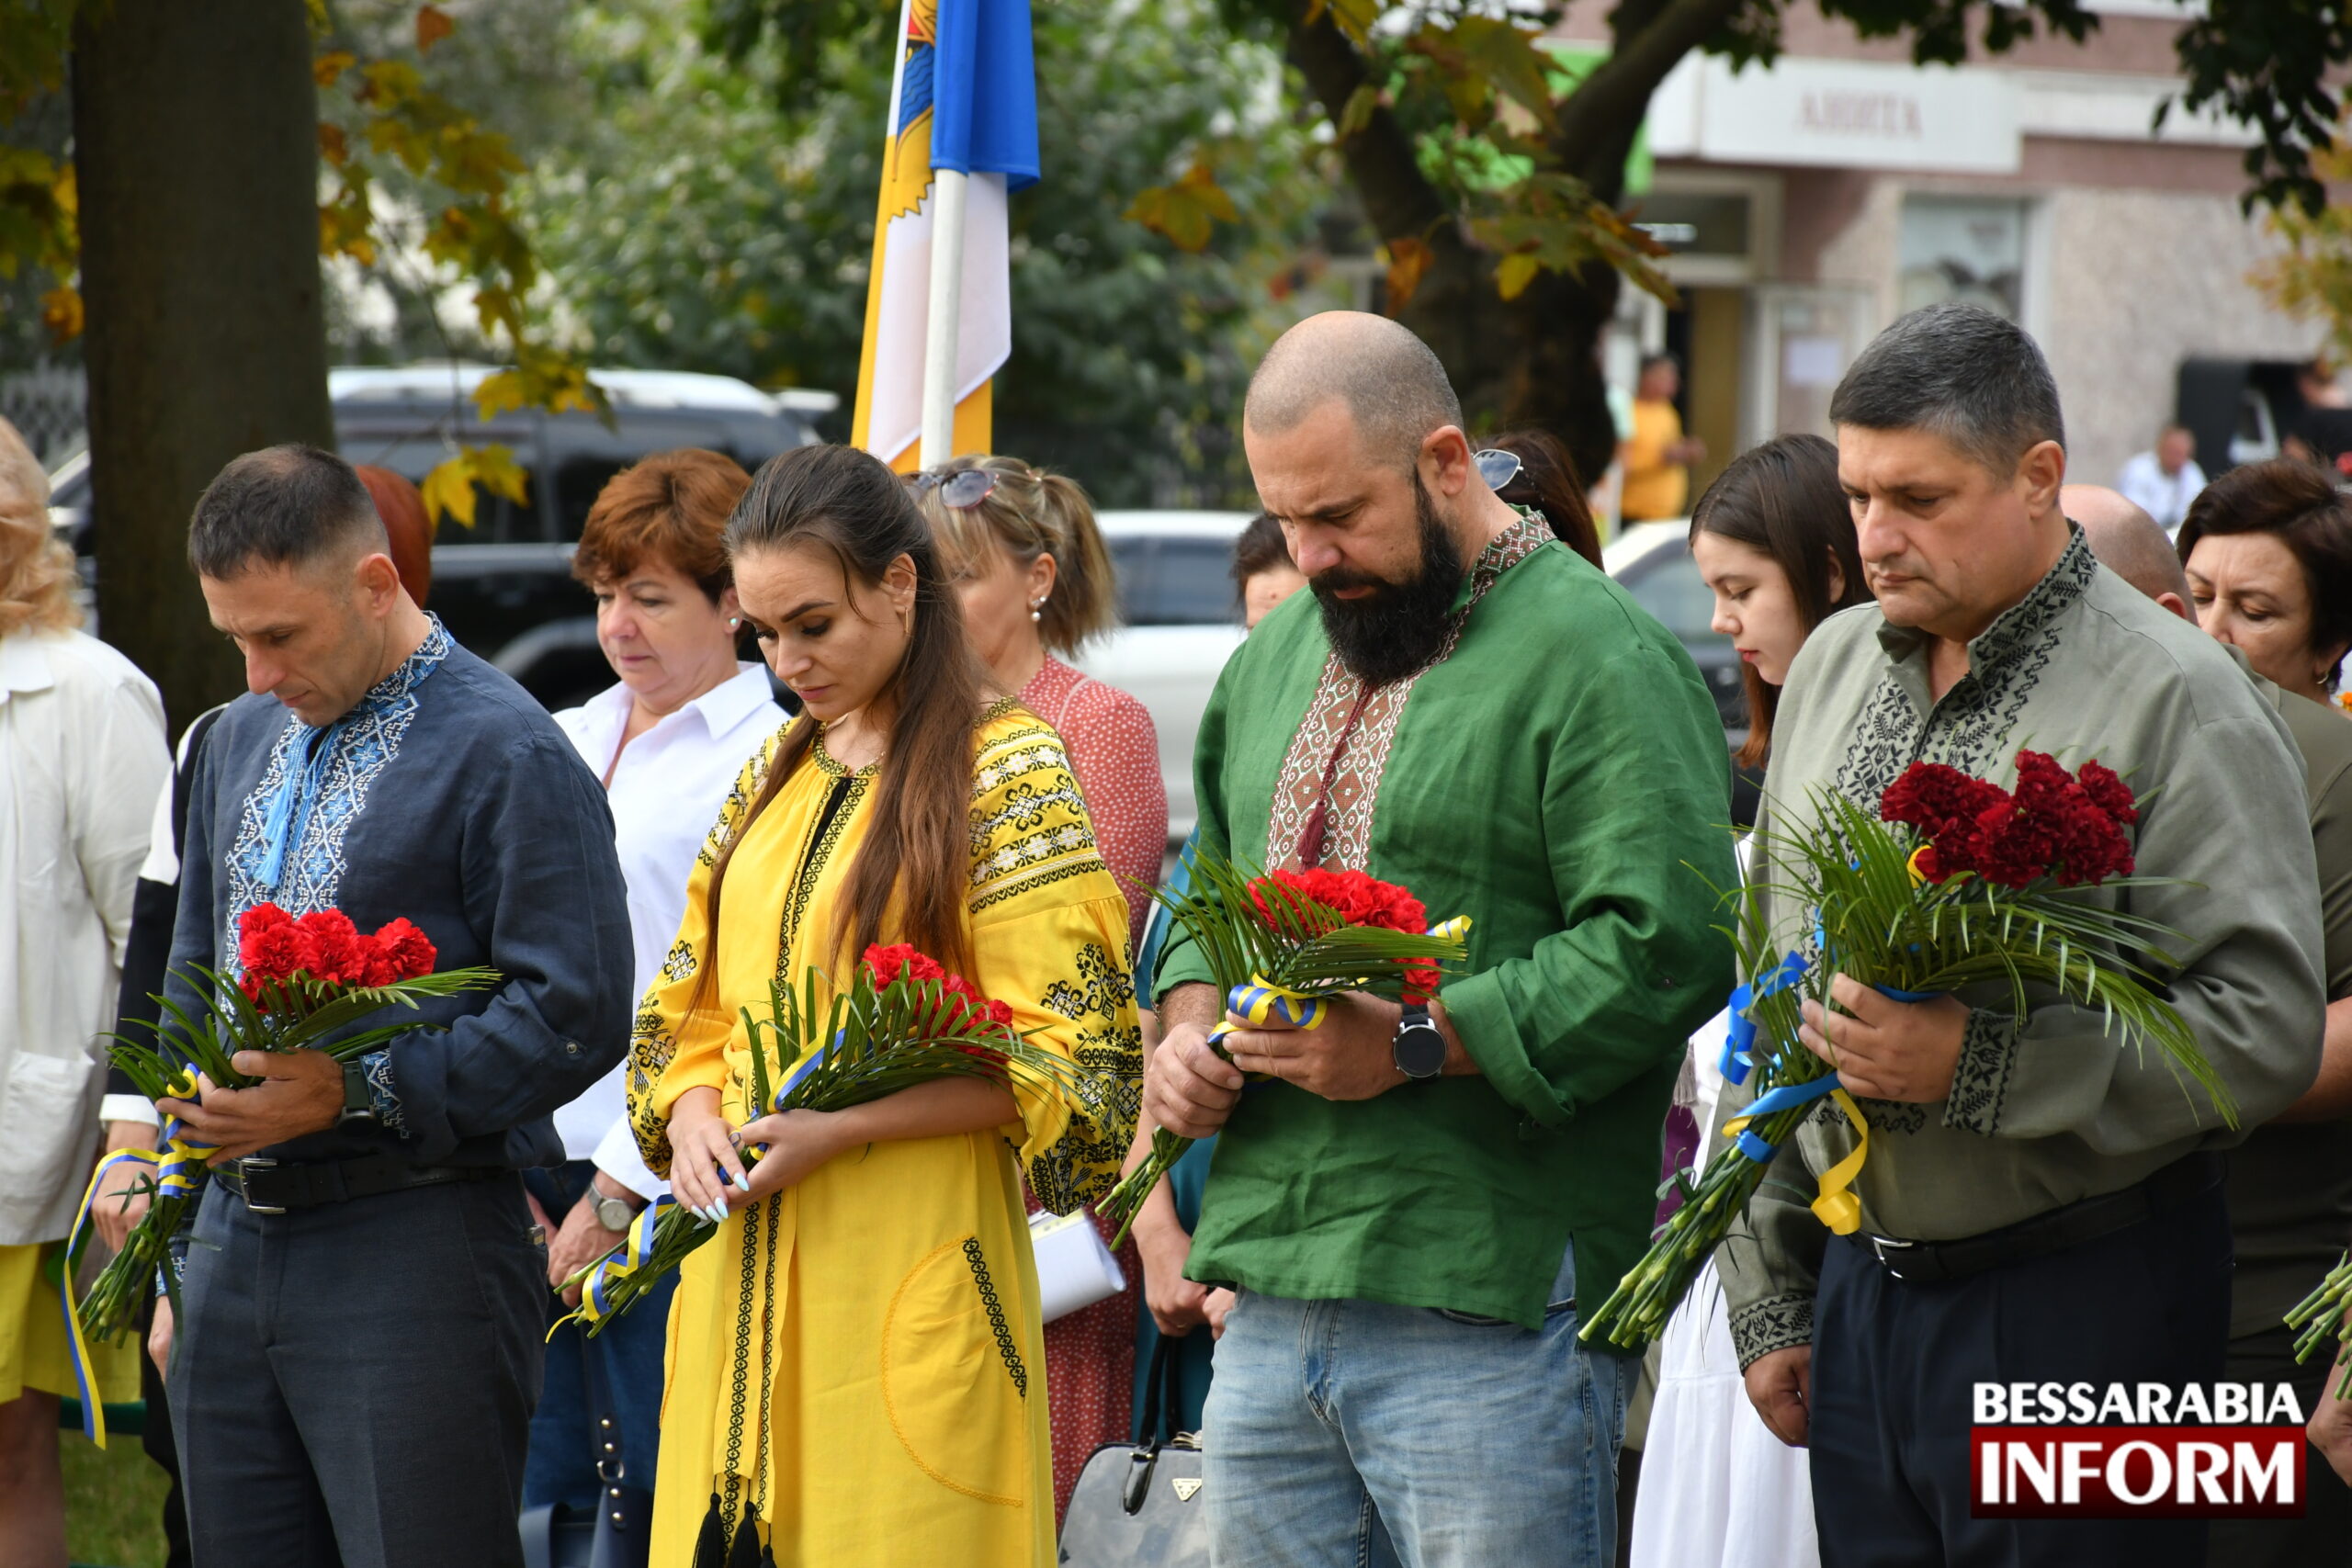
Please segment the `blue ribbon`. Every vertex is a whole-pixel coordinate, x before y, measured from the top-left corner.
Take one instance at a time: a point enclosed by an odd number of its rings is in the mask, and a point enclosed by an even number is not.
[[[1797,983],[1810,969],[1810,961],[1792,951],[1772,970],[1752,985],[1745,983],[1735,989],[1729,999],[1730,1022],[1718,1069],[1727,1082],[1736,1086],[1743,1084],[1753,1065],[1751,1050],[1758,1030],[1747,1010],[1757,1002]]]
[[[1757,1164],[1770,1163],[1778,1147],[1765,1141],[1753,1131],[1750,1123],[1772,1113],[1802,1105],[1833,1093],[1842,1086],[1834,1072],[1805,1082],[1785,1085],[1761,1095],[1734,1119],[1740,1126],[1734,1147]]]
[[[1884,985],[1876,985],[1872,988],[1892,999],[1910,1003],[1915,1003],[1936,999],[1947,994],[1943,992],[1919,992],[1908,991]]]

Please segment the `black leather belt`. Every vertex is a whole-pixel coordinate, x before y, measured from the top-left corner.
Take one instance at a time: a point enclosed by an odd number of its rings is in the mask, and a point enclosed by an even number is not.
[[[2227,1169],[2222,1155],[2202,1151],[2176,1161],[2133,1187],[2071,1203],[2014,1224],[1973,1236],[1939,1242],[1911,1241],[1864,1234],[1849,1237],[1895,1280],[1914,1283],[1946,1281],[1967,1277],[1998,1266],[2036,1259],[2103,1237],[2175,1208],[2221,1184]]]
[[[432,1185],[491,1179],[513,1174],[503,1167],[415,1166],[381,1153],[328,1162],[283,1164],[274,1159],[251,1156],[213,1166],[211,1175],[256,1213],[279,1213]]]

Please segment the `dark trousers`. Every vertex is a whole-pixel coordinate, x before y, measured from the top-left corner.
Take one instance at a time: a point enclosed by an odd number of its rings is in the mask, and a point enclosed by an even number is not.
[[[669,1308],[678,1278],[673,1271],[631,1310],[608,1323],[593,1340],[576,1325],[555,1329],[548,1342],[544,1384],[531,1425],[523,1498],[526,1508],[549,1503],[591,1509],[597,1502],[600,1483],[597,1467],[598,1420],[608,1416],[616,1421],[623,1479],[650,1494],[656,1475]],[[558,1168],[526,1172],[526,1184],[559,1228],[593,1176],[594,1166],[576,1160]],[[610,1410],[591,1408],[585,1358],[601,1356]],[[569,1310],[552,1292],[547,1295],[549,1325]]]
[[[2307,1510],[2302,1519],[2212,1521],[2207,1562],[2215,1568],[2340,1568],[2352,1562],[2352,1492],[2314,1449],[2305,1453]],[[2303,1365],[2294,1363],[2295,1331],[2282,1325],[2230,1341],[2224,1377],[2233,1382],[2292,1384],[2307,1419],[2323,1400],[2333,1397],[2333,1340]]]
[[[256,1214],[216,1183],[205,1197],[191,1237],[169,1387],[198,1568],[521,1568],[517,1523],[527,1428],[540,1378],[546,1265],[518,1178],[426,1187],[276,1215]]]
[[[1889,1277],[1862,1245],[1844,1238],[1829,1243],[1817,1299],[1810,1409],[1810,1467],[1824,1568],[2202,1568],[2208,1528],[2202,1521],[1972,1519],[1972,1385],[1980,1382],[2211,1382],[2222,1378],[2227,1336],[2232,1246],[2226,1208],[2219,1185],[2151,1219],[2055,1254],[1945,1282],[1906,1283]]]
[[[155,1307],[152,1299],[138,1315],[138,1344],[141,1350],[141,1394],[145,1408],[141,1437],[142,1450],[169,1478],[162,1511],[162,1523],[166,1544],[165,1568],[192,1568],[193,1560],[177,1455],[164,1379],[145,1349]]]

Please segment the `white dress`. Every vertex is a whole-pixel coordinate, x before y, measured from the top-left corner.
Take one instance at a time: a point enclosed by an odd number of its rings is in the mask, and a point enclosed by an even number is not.
[[[1729,1330],[1723,1290],[1712,1259],[1702,1269],[1662,1335],[1658,1375],[1636,1494],[1631,1551],[1631,1568],[1819,1568],[1806,1450],[1786,1447],[1762,1422],[1747,1397]],[[1724,1084],[1716,1066],[1729,1020],[1724,1011],[1702,1027],[1690,1043],[1690,1066],[1697,1091],[1693,1112],[1703,1136],[1697,1162],[1702,1169],[1717,1102]]]

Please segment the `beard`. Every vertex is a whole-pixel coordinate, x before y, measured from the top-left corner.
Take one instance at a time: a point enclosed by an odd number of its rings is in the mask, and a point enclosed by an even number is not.
[[[1399,583],[1350,567],[1337,567],[1310,580],[1329,640],[1343,665],[1368,686],[1381,686],[1419,671],[1436,657],[1451,628],[1450,610],[1465,570],[1460,549],[1436,513],[1430,498],[1416,472],[1413,476],[1419,552],[1418,574]],[[1369,586],[1374,592],[1352,600],[1336,599],[1338,590]]]

